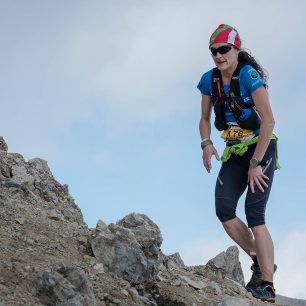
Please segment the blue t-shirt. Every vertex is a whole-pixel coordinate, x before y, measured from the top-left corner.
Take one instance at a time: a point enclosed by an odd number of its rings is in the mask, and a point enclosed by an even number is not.
[[[253,67],[249,65],[245,65],[240,71],[239,76],[239,80],[241,97],[246,104],[254,105],[253,100],[251,94],[260,87],[265,85],[264,81],[259,74]],[[212,86],[211,81],[213,69],[212,69],[207,72],[203,74],[200,81],[197,86],[197,87],[203,95],[212,97]],[[225,101],[225,120],[227,124],[233,125],[237,125],[236,121],[233,114],[228,105]],[[230,88],[230,84],[224,84],[223,86],[225,95],[229,92]],[[254,135],[258,135],[258,129],[257,131],[253,131]]]

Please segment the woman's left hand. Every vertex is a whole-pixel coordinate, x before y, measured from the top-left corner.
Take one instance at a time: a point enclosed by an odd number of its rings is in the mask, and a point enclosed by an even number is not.
[[[263,173],[262,168],[261,166],[253,167],[250,166],[248,173],[248,179],[250,187],[252,193],[255,193],[255,185],[253,184],[257,184],[256,185],[260,191],[264,192],[264,187],[267,188],[268,186],[268,185],[265,180],[265,179],[268,180],[270,179]]]

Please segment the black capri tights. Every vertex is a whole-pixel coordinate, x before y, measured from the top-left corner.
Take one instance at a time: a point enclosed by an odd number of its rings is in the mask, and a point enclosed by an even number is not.
[[[263,168],[264,174],[270,178],[267,180],[268,188],[264,188],[264,192],[259,190],[255,183],[255,193],[252,193],[248,184],[248,176],[249,162],[253,155],[256,144],[250,145],[247,152],[242,156],[232,155],[228,161],[223,163],[217,179],[215,191],[215,203],[217,216],[221,222],[227,221],[236,218],[236,209],[239,198],[248,186],[248,188],[245,200],[245,212],[248,225],[249,228],[256,226],[265,224],[265,214],[266,204],[268,200],[272,184],[276,162],[276,142],[271,140],[263,159],[266,164]]]

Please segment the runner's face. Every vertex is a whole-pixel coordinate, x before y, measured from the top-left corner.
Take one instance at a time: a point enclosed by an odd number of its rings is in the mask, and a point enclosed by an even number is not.
[[[231,70],[236,67],[236,66],[238,62],[238,56],[239,50],[233,46],[232,47],[227,53],[223,54],[218,53],[214,56],[213,54],[212,57],[213,59],[217,68],[221,71],[226,71]],[[219,48],[223,46],[227,46],[230,44],[224,43],[215,43],[210,47],[213,48]]]

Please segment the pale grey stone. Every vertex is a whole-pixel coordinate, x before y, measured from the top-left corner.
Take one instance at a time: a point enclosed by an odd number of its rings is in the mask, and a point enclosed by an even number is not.
[[[202,272],[203,276],[208,277],[215,281],[219,281],[219,282],[223,281],[225,277],[227,277],[238,282],[239,283],[244,286],[244,278],[240,262],[239,261],[239,251],[236,245],[228,248],[226,252],[222,252],[212,259],[208,261],[204,268]]]
[[[8,151],[8,147],[3,137],[1,135],[0,137],[0,150],[8,152],[6,151]]]
[[[84,285],[85,280],[84,275],[77,273],[70,273],[66,278],[59,274],[55,272],[51,273],[45,271],[37,273],[35,279],[33,280],[31,290],[33,294],[42,299],[49,305],[68,306],[95,306],[96,303],[92,289],[89,289],[88,286]]]
[[[150,280],[155,278],[158,272],[158,268],[160,264],[159,255],[159,248],[162,240],[160,232],[157,226],[145,215],[133,213],[127,216],[115,224],[110,224],[106,227],[104,226],[97,231],[96,236],[92,239],[91,244],[93,252],[98,261],[103,263],[105,270],[112,272],[119,277],[121,277],[133,283],[136,283],[142,280]]]
[[[195,281],[184,275],[182,275],[178,276],[190,286],[196,289],[202,289],[206,287],[206,284],[204,282],[200,281]]]
[[[100,231],[101,230],[105,229],[107,226],[106,222],[105,224],[101,219],[99,219],[96,226],[96,230]]]
[[[219,305],[222,306],[251,306],[250,300],[243,298],[226,295],[225,295],[222,301]]]
[[[98,263],[94,265],[93,268],[99,273],[101,273],[99,274],[105,273],[103,264],[102,263]]]
[[[177,265],[182,268],[185,268],[185,265],[179,253],[177,252],[171,255],[167,256],[166,256],[168,260],[174,261],[173,262]]]
[[[157,225],[153,221],[143,214],[132,213],[115,223],[119,226],[130,229],[134,234],[136,239],[141,246],[146,256],[150,257],[159,255],[160,247],[162,243],[162,238],[161,233]]]

